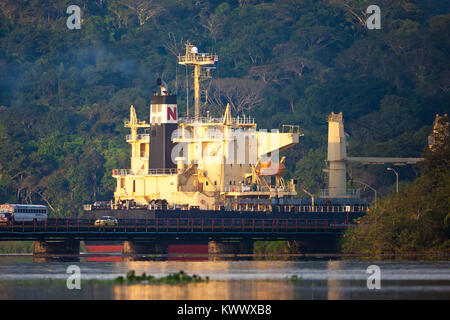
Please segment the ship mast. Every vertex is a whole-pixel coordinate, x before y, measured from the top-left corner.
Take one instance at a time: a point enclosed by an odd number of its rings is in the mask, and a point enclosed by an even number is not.
[[[194,90],[195,104],[194,102],[195,110],[195,121],[199,121],[200,109],[200,80],[211,77],[209,72],[211,68],[206,68],[206,70],[202,70],[202,66],[213,65],[218,61],[218,57],[216,54],[204,53],[198,53],[198,49],[194,46],[187,41],[185,55],[178,55],[178,64],[183,65],[190,66],[194,66]]]

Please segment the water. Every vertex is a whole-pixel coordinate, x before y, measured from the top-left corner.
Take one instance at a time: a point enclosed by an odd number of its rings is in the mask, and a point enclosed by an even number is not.
[[[298,258],[292,257],[288,260],[258,260],[254,257],[221,259],[216,257],[204,257],[202,261],[168,260],[157,261],[144,257],[125,258],[119,255],[93,257],[84,255],[72,262],[66,262],[62,259],[38,260],[29,255],[0,255],[0,299],[175,299],[280,299],[284,300],[299,299],[450,299],[450,261],[378,261],[344,260],[340,258]],[[187,273],[211,278],[209,282],[191,283],[182,285],[148,284],[122,285],[99,281],[90,282],[85,280],[111,280],[124,275],[131,270],[135,270],[136,274],[144,273],[159,277],[183,270]],[[64,283],[68,279],[67,267],[74,264],[80,266],[82,283],[80,290],[69,290]],[[367,279],[371,275],[365,272],[370,265],[378,265],[381,271],[381,289],[368,290]],[[302,280],[292,281],[291,276],[296,276]],[[109,259],[118,261],[98,261]]]

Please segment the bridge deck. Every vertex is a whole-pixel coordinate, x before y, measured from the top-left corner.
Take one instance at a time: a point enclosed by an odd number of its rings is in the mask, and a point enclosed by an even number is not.
[[[148,220],[150,219],[119,220],[118,226],[97,227],[93,225],[93,221],[82,219],[49,219],[45,221],[34,223],[20,223],[0,226],[0,241],[56,239],[99,240],[121,240],[144,239],[153,240],[162,239],[222,239],[227,238],[292,239],[304,234],[340,234],[346,229],[355,225],[346,221],[342,222],[335,219],[241,219],[188,218],[186,219],[174,218]]]

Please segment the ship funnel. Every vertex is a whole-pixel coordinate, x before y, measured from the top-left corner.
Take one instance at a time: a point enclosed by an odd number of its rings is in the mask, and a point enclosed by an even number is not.
[[[157,85],[160,87],[161,91],[161,95],[168,95],[168,88],[166,82],[160,78],[158,78],[157,81]]]
[[[177,96],[168,91],[168,87],[165,81],[160,78],[156,81],[161,90],[161,94],[156,93],[151,97],[150,104],[150,113],[151,135],[149,148],[152,150],[149,154],[149,169],[157,169],[176,168],[176,164],[172,163],[171,153],[175,143],[171,140],[172,134],[178,127],[177,104]]]

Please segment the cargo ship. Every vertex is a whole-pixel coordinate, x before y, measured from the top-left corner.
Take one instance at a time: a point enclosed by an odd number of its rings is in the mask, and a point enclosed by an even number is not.
[[[237,217],[275,215],[282,217],[297,215],[303,218],[331,218],[342,222],[362,216],[368,210],[368,203],[359,197],[359,191],[347,189],[345,170],[345,138],[342,115],[332,113],[329,118],[329,174],[328,189],[322,192],[320,197],[316,197],[298,185],[295,179],[284,180],[286,157],[280,157],[280,152],[296,145],[303,135],[298,124],[282,125],[279,130],[258,130],[254,118],[242,114],[233,116],[229,103],[220,118],[211,118],[200,101],[200,85],[202,80],[211,77],[211,71],[218,62],[219,56],[213,53],[200,53],[198,48],[187,42],[184,53],[177,56],[178,64],[193,68],[194,88],[194,115],[179,116],[176,94],[172,93],[163,79],[156,79],[159,91],[151,97],[148,122],[139,120],[133,104],[130,108],[130,116],[123,125],[131,130],[125,140],[131,145],[130,168],[113,170],[112,175],[117,181],[113,200],[86,205],[84,215],[96,218],[106,215],[122,219],[146,218],[153,219],[168,217],[220,216]],[[297,189],[302,190],[311,196],[305,198],[297,197]],[[194,252],[203,250],[198,248],[193,248]]]

